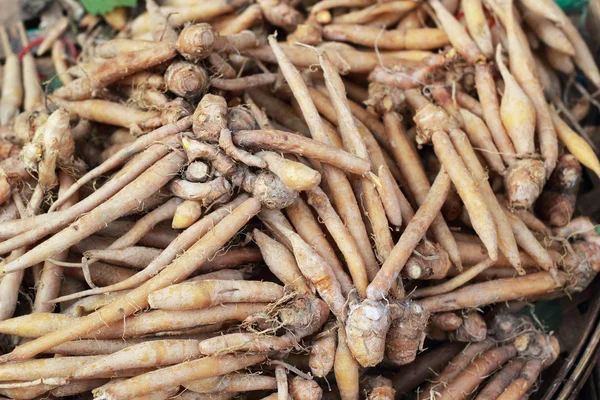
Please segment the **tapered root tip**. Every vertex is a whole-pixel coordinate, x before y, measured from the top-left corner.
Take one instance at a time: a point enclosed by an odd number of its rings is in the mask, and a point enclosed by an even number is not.
[[[509,203],[509,207],[516,209],[529,209],[537,199],[541,192],[545,184],[546,178],[546,173],[544,164],[541,160],[525,159],[514,161],[508,169],[505,179],[505,183],[507,191]]]

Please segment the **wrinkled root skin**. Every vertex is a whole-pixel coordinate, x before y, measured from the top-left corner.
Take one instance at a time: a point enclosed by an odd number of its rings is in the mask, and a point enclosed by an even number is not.
[[[391,321],[389,311],[385,305],[377,301],[367,299],[357,306],[351,307],[346,324],[347,343],[353,355],[360,365],[364,367],[370,367],[379,364],[383,359],[385,351],[386,338]]]
[[[298,197],[299,193],[285,185],[276,175],[269,172],[260,171],[256,176],[251,189],[252,195],[261,201],[263,205],[270,209],[282,209],[292,204],[296,199]]]
[[[412,279],[442,279],[446,276],[451,264],[448,254],[440,245],[426,240],[418,245],[413,252],[413,254],[408,260],[402,272],[403,276]]]
[[[396,304],[401,309],[395,313],[400,316],[393,321],[390,328],[386,339],[385,354],[391,362],[397,365],[403,365],[408,364],[415,360],[417,352],[424,338],[430,313],[419,304],[411,301],[403,301]]]
[[[513,162],[507,170],[505,178],[505,184],[508,196],[509,203],[509,207],[513,209],[529,209],[540,195],[545,184],[546,180],[545,169],[543,161],[531,159],[521,159]]]
[[[536,203],[536,210],[542,219],[548,221],[551,227],[562,227],[568,224],[572,218],[575,211],[576,201],[576,197],[570,194],[544,190]]]
[[[600,248],[596,244],[580,241],[572,244],[575,255],[567,255],[564,262],[566,271],[568,275],[568,291],[575,293],[585,290],[600,270]]]

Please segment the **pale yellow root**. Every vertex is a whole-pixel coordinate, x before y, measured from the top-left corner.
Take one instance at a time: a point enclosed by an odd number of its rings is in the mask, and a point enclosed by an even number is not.
[[[498,150],[494,144],[492,136],[487,126],[483,120],[476,115],[463,108],[460,112],[465,123],[465,131],[474,147],[476,148],[485,159],[490,169],[501,175],[505,174],[506,168]]]
[[[68,73],[68,65],[66,59],[66,48],[63,42],[57,39],[52,46],[52,59],[55,70],[57,75],[59,79],[62,83],[64,85],[68,84],[73,81],[73,77]]]
[[[264,260],[267,265],[273,274],[288,287],[300,294],[307,294],[312,292],[307,283],[304,277],[299,270],[293,255],[284,245],[271,238],[265,234],[255,229],[253,232],[253,238],[259,247]]]
[[[225,18],[217,19],[211,22],[214,29],[222,35],[229,35],[238,33],[250,28],[262,18],[262,13],[259,5],[253,4],[244,9],[241,13],[235,13],[232,18]]]
[[[160,113],[156,111],[143,111],[108,101],[95,99],[78,101],[69,101],[50,96],[50,100],[60,107],[64,108],[71,113],[78,115],[82,118],[101,123],[112,125],[125,127],[127,128],[147,122],[160,116]]]
[[[0,366],[0,381],[28,380],[32,380],[48,378],[58,378],[62,377],[67,378],[71,376],[85,364],[101,359],[101,356],[83,356],[81,357],[66,357],[42,359],[38,360],[33,360],[17,363],[8,363]]]
[[[393,14],[398,19],[405,15],[418,6],[418,3],[407,1],[397,1],[384,4],[375,4],[369,7],[366,7],[360,10],[343,14],[334,18],[332,22],[336,24],[366,24],[371,23],[379,17],[385,14]]]
[[[199,340],[157,340],[140,343],[88,363],[73,374],[73,379],[91,378],[124,369],[136,368],[159,367],[176,364],[196,358],[200,357],[201,353],[198,346]]]
[[[368,283],[367,274],[365,266],[357,244],[329,201],[326,194],[319,188],[315,187],[308,192],[308,202],[317,212],[342,253],[345,259],[355,287],[361,299],[366,296],[366,290]]]
[[[308,158],[327,163],[331,165],[356,174],[363,175],[369,172],[370,168],[368,162],[353,155],[347,152],[304,137],[286,132],[274,130],[257,130],[255,131],[238,131],[233,137],[234,143],[241,146],[246,146],[285,152],[291,152]]]
[[[345,148],[349,151],[366,160],[369,160],[368,150],[356,125],[346,97],[344,85],[339,74],[325,53],[319,52],[319,60],[324,73],[325,81],[329,94],[331,100],[335,110],[337,119],[337,125]],[[389,228],[389,225],[381,199],[373,182],[365,178],[361,178],[362,189],[364,193],[366,209],[370,220],[374,236],[375,245],[381,259],[386,260],[393,246],[393,242]]]
[[[203,355],[214,356],[236,352],[243,353],[249,352],[253,353],[257,353],[273,351],[282,351],[290,349],[294,346],[295,342],[294,338],[288,334],[281,336],[272,336],[263,334],[247,333],[231,333],[203,340],[199,344],[200,351]]]
[[[528,44],[523,38],[522,30],[515,20],[514,12],[512,10],[513,1],[509,0],[506,5],[512,11],[507,13],[508,17],[505,25],[507,32],[509,45],[508,49],[511,72],[531,101],[535,109],[537,139],[546,170],[546,177],[549,177],[556,165],[558,157],[558,143],[557,134],[552,121],[548,104],[545,99],[544,92],[537,74],[535,62]]]
[[[493,76],[491,64],[480,63],[475,66],[475,79],[478,96],[482,107],[485,122],[486,122],[492,136],[495,144],[505,162],[510,163],[515,157],[515,148],[503,124],[500,113],[500,103],[498,99],[496,84]]]
[[[218,0],[216,1],[203,2],[199,4],[187,5],[184,7],[177,6],[171,7],[170,6],[160,7],[160,12],[164,15],[169,15],[169,23],[173,26],[178,27],[192,21],[198,22],[209,21],[218,16],[234,11],[235,9],[231,2],[226,0]],[[146,12],[134,19],[131,25],[131,32],[132,36],[140,35],[144,33],[149,32],[152,28],[150,15]]]
[[[340,392],[340,396],[342,400],[359,400],[359,367],[346,343],[346,335],[344,329],[338,329],[338,342],[333,367],[337,385]]]
[[[329,322],[324,327],[321,332],[317,335],[312,344],[309,357],[309,366],[311,371],[315,376],[324,377],[329,374],[333,368],[337,343],[337,333],[335,330],[335,322]]]
[[[441,163],[448,172],[468,212],[475,230],[485,245],[492,260],[497,260],[498,256],[498,243],[496,227],[492,216],[478,187],[473,178],[466,168],[462,160],[454,148],[447,134],[442,131],[438,131],[433,134],[432,139],[435,152]]]
[[[190,200],[186,200],[179,204],[173,216],[172,223],[172,228],[177,229],[186,229],[198,220],[202,214],[201,205],[200,201]]]
[[[398,114],[390,112],[384,115],[384,120],[390,142],[392,145],[394,157],[402,173],[406,179],[409,189],[415,198],[418,205],[422,205],[430,189],[430,184],[424,169],[414,146],[407,137]],[[441,214],[438,214],[435,218],[431,225],[431,230],[435,239],[444,249],[448,254],[452,263],[457,266],[461,265],[460,257],[456,243],[450,231]]]
[[[456,19],[452,13],[438,0],[433,0],[428,3],[433,9],[444,31],[446,32],[448,39],[452,45],[458,52],[462,56],[471,64],[475,64],[480,61],[485,60],[485,56],[460,23]]]
[[[155,47],[157,43],[151,40],[139,40],[131,39],[115,38],[99,44],[94,48],[94,52],[95,56],[107,59],[128,53],[140,50],[143,50]]]
[[[376,276],[367,289],[367,295],[369,299],[380,300],[386,297],[390,289],[416,246],[425,234],[434,219],[438,214],[447,196],[451,186],[451,182],[447,173],[442,169],[438,175],[425,200],[417,211],[415,215],[408,225],[386,261]]]
[[[551,114],[559,139],[576,158],[579,162],[593,171],[596,175],[600,177],[600,162],[594,151],[588,143],[567,125],[557,113],[552,108]]]
[[[332,24],[323,27],[323,37],[329,40],[347,42],[367,47],[377,47],[383,50],[430,50],[442,47],[448,43],[449,39],[445,32],[441,30],[433,28],[419,28],[402,31],[392,30],[381,31],[381,28],[360,25],[344,24]]]
[[[303,199],[299,197],[292,205],[288,206],[285,210],[296,231],[306,243],[313,247],[322,258],[329,264],[341,286],[342,293],[346,297],[354,288],[352,281],[344,269],[334,249],[327,239],[319,223],[313,214],[310,208]]]
[[[98,311],[83,318],[76,324],[72,325],[66,329],[55,331],[50,334],[20,346],[7,356],[8,359],[27,359],[51,347],[78,337],[111,322],[117,321],[128,315],[132,314],[147,304],[147,298],[150,293],[187,278],[191,273],[216,252],[248,222],[260,209],[260,201],[250,198],[243,203],[219,223],[206,235],[192,246],[185,254],[174,261],[160,273],[141,286],[128,293],[125,297],[106,306]]]
[[[502,59],[501,48],[499,45],[496,55],[496,61],[504,82],[504,93],[500,107],[500,114],[504,125],[508,133],[511,138],[517,153],[524,155],[535,153],[534,135],[536,124],[536,112],[532,102],[511,73],[509,72]]]
[[[198,310],[176,311],[168,311],[156,310],[127,318],[107,327],[103,323],[100,329],[86,334],[82,334],[81,337],[105,339],[113,339],[146,335],[159,332],[180,330],[201,327],[205,325],[217,324],[223,321],[242,321],[251,315],[260,313],[265,311],[267,303],[235,303]],[[18,336],[36,338],[41,337],[58,330],[67,329],[75,323],[79,323],[87,317],[78,318],[65,314],[59,314],[39,313],[34,316],[28,315],[0,322],[0,331]],[[111,305],[110,304],[97,311],[98,312]]]
[[[2,95],[0,99],[0,125],[6,125],[14,119],[19,113],[20,108],[23,103],[23,87],[21,77],[21,64],[16,55],[12,52],[5,29],[2,27],[0,30],[0,35],[2,35],[2,39],[4,51],[7,55],[5,61],[3,73]]]
[[[535,260],[539,267],[547,271],[551,271],[552,273],[556,273],[556,268],[552,259],[548,252],[537,239],[522,221],[508,210],[504,210],[512,227],[515,239],[520,247]]]
[[[334,168],[324,168],[324,174],[329,186],[338,188],[333,193],[334,201],[342,218],[360,247],[369,275],[377,272],[377,262],[371,248],[364,224],[361,217],[359,208],[348,180],[343,172]],[[332,145],[332,141],[324,127],[318,112],[311,98],[309,91],[299,72],[294,66],[274,38],[270,38],[269,41],[281,70],[297,100],[313,138],[328,145]]]
[[[481,0],[467,0],[462,2],[463,10],[469,32],[472,37],[481,51],[487,58],[491,58],[494,52],[491,34],[489,27],[487,18],[485,16]]]
[[[229,392],[243,392],[259,390],[272,390],[277,388],[276,379],[270,376],[255,374],[233,373],[232,374],[222,375],[189,382],[182,385],[187,389],[196,393],[216,393],[224,391]]]
[[[467,93],[466,93],[461,90],[456,90],[455,97],[456,97],[456,101],[460,107],[467,110],[482,119],[484,118],[483,109],[481,103],[476,99],[472,97]]]
[[[523,16],[525,22],[533,31],[541,41],[548,46],[553,48],[560,52],[570,56],[575,56],[575,50],[569,39],[566,36],[561,29],[548,20],[532,12],[528,12],[526,11]]]
[[[342,293],[340,284],[331,268],[320,255],[297,234],[284,228],[280,228],[291,243],[295,258],[299,268],[303,274],[312,284],[334,314],[340,319],[344,319],[344,311],[346,301]]]
[[[34,304],[32,309],[32,313],[51,312],[54,310],[54,305],[46,302],[58,296],[60,290],[63,273],[63,268],[54,264],[50,261],[45,260],[40,281],[37,287]],[[71,186],[74,182],[73,178],[61,171],[59,174],[59,180],[60,184],[59,191],[59,196]],[[78,202],[79,198],[78,193],[66,199],[67,201],[59,209],[65,209]],[[67,251],[56,255],[52,258],[59,261],[65,261],[68,254]]]
[[[121,54],[106,61],[95,68],[87,77],[79,78],[68,85],[55,90],[54,95],[59,98],[70,100],[81,100],[91,98],[95,92],[127,76],[137,72],[142,71],[170,60],[174,58],[177,54],[175,46],[171,43],[156,44],[156,42],[153,47]]]
[[[205,308],[225,303],[260,302],[275,302],[283,297],[284,291],[282,286],[269,282],[249,281],[202,280],[198,281],[176,284],[154,292],[148,296],[149,305],[154,309],[175,310],[185,310]]]
[[[549,293],[561,288],[566,281],[565,275],[559,272],[558,274],[560,281],[558,285],[549,272],[539,272],[520,277],[505,279],[500,279],[487,282],[473,284],[449,293],[430,297],[420,300],[420,303],[431,312],[441,312],[458,310],[464,308],[482,307],[489,304],[524,298],[540,294]]]
[[[3,266],[2,271],[5,273],[22,269],[29,267],[67,249],[72,245],[99,230],[107,223],[118,218],[139,206],[140,197],[145,199],[154,193],[171,179],[171,174],[179,170],[183,162],[183,155],[177,152],[166,156],[128,185],[121,194],[113,197],[81,218],[70,227],[65,229],[26,253],[26,255]]]
[[[510,224],[489,183],[488,178],[475,153],[466,135],[461,130],[451,130],[450,137],[455,148],[475,180],[478,184],[480,192],[491,214],[496,226],[498,242],[498,246],[501,252],[506,256],[517,271],[522,272],[522,270],[517,243]]]
[[[287,159],[274,152],[267,151],[263,151],[255,154],[267,163],[267,168],[279,177],[285,185],[295,190],[300,191],[308,190],[314,187],[320,183],[321,179],[320,173],[301,163]]]
[[[180,364],[144,374],[115,384],[102,391],[96,391],[94,395],[116,400],[124,400],[148,394],[158,390],[179,385],[196,380],[226,374],[250,366],[260,363],[266,359],[266,355],[257,354],[259,355],[228,355],[217,357],[208,357]]]
[[[419,393],[418,400],[426,400],[438,393],[442,390],[472,362],[472,360],[484,352],[491,348],[495,343],[491,340],[487,340],[477,343],[472,343],[468,345],[451,360],[445,368],[421,389],[419,389]]]

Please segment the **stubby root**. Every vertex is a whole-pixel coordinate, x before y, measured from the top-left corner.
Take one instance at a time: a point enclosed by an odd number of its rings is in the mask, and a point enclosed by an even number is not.
[[[386,337],[391,321],[389,312],[386,306],[381,302],[368,299],[357,305],[351,306],[346,323],[346,329],[347,343],[353,355],[360,365],[364,367],[374,366],[378,364],[382,361],[385,351],[386,345]]]
[[[509,203],[509,207],[516,209],[527,209],[531,207],[540,194],[544,186],[546,180],[545,175],[545,169],[543,161],[530,159],[515,160],[509,167],[505,177],[505,184],[507,191]]]

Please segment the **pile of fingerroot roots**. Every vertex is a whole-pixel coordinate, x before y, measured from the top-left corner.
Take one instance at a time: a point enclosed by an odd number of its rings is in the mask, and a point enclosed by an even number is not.
[[[102,18],[77,12],[77,1],[56,2],[42,14],[38,38],[29,37],[21,22],[0,29],[5,58],[0,109],[0,324],[3,354],[0,358],[0,394],[11,399],[198,399],[389,400],[407,395],[424,399],[524,400],[539,387],[543,371],[560,356],[560,341],[534,317],[515,312],[522,304],[568,296],[586,289],[600,269],[600,240],[588,215],[575,214],[580,182],[600,174],[600,165],[584,122],[600,84],[600,74],[591,53],[569,17],[551,0],[320,0],[167,0],[160,4],[149,0],[136,11],[119,8]],[[45,59],[54,67],[53,75],[41,78],[36,71]]]

